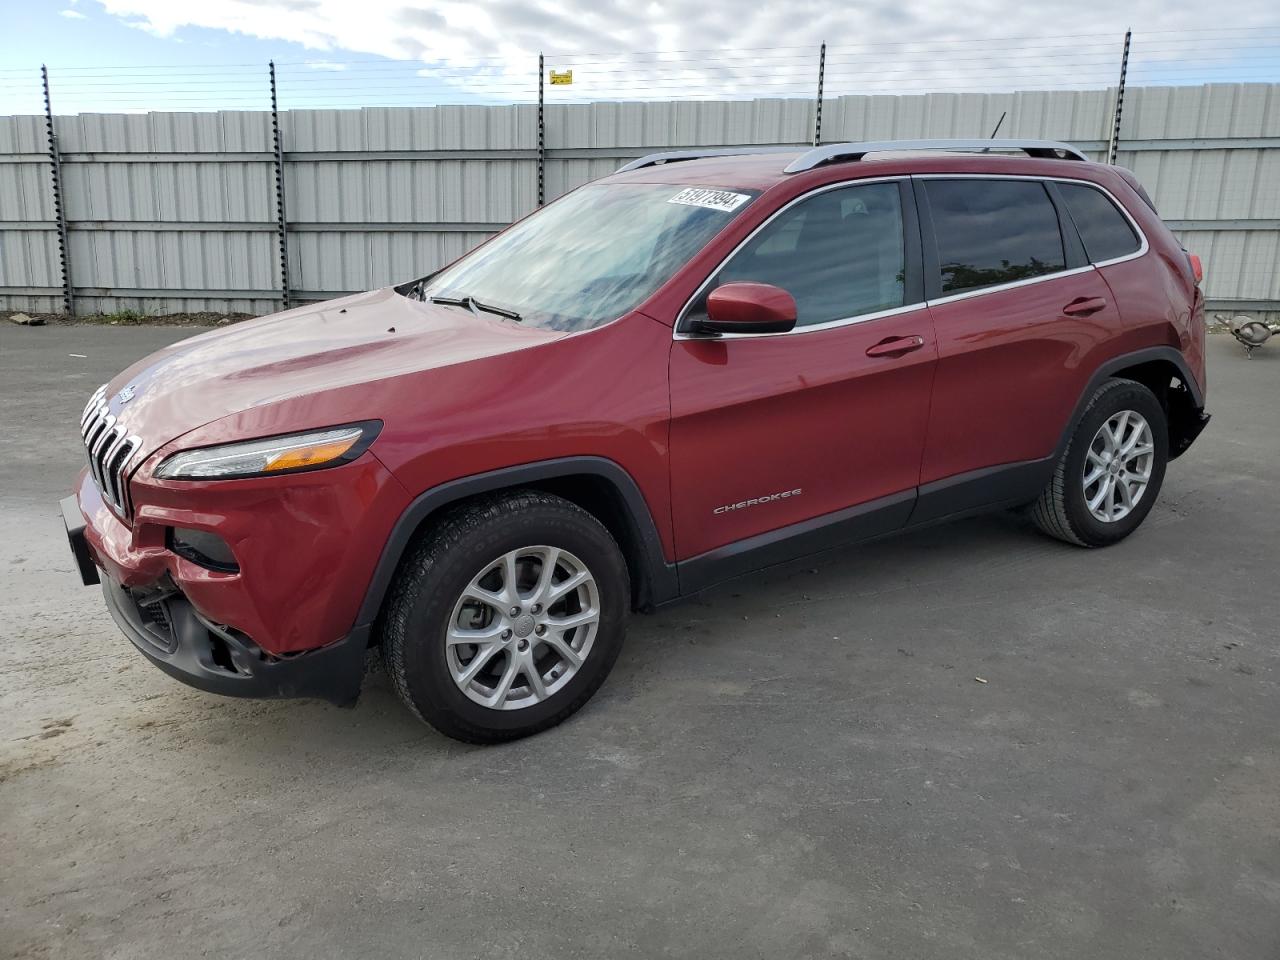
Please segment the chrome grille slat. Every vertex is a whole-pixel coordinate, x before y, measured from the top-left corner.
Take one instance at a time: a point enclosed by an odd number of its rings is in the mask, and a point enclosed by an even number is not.
[[[131,517],[133,510],[127,481],[128,473],[128,468],[134,456],[140,449],[142,445],[141,438],[135,435],[128,437],[125,443],[124,452],[120,459],[120,466],[118,474],[118,482],[120,493],[120,507],[125,515]]]
[[[121,426],[116,426],[110,435],[112,438],[107,445],[101,459],[100,471],[103,477],[103,486],[104,492],[111,501],[120,504],[121,500],[117,477],[115,473],[115,458],[126,438],[125,429]]]
[[[91,414],[91,418],[83,429],[84,436],[86,445],[89,446],[96,440],[97,434],[104,426],[104,420],[108,413],[108,407],[104,402]]]
[[[100,488],[105,488],[101,455],[104,451],[106,443],[112,433],[115,426],[116,419],[114,415],[108,414],[104,419],[103,428],[92,445],[89,449],[91,471]]]
[[[89,472],[107,504],[124,519],[130,519],[132,510],[127,481],[133,459],[142,446],[141,437],[129,435],[126,427],[111,413],[104,385],[95,392],[86,405],[81,421],[81,432],[87,455]]]
[[[92,418],[94,413],[104,400],[106,388],[104,384],[91,397],[83,410],[81,420],[81,424],[82,434],[87,428],[89,423]]]

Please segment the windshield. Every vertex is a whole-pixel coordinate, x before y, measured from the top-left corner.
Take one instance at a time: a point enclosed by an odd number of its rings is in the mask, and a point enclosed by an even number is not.
[[[585,186],[526,218],[486,245],[427,281],[421,292],[422,299],[502,311],[528,325],[569,332],[588,329],[620,317],[644,300],[747,206],[757,193],[671,185],[610,183]]]

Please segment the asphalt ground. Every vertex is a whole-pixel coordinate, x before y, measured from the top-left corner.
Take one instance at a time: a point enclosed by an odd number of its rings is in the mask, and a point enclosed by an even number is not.
[[[450,742],[415,721],[376,675],[354,711],[311,702],[239,702],[189,690],[150,667],[114,627],[96,590],[79,586],[56,507],[82,461],[75,429],[87,394],[135,358],[192,329],[71,327],[0,328],[0,393],[5,419],[0,494],[0,955],[38,958],[333,957],[518,958],[729,957],[1093,958],[1268,958],[1280,955],[1280,349],[1262,348],[1251,361],[1225,336],[1210,338],[1210,428],[1169,472],[1160,500],[1140,532],[1115,548],[1089,552],[1044,539],[1010,516],[975,519],[821,557],[744,579],[633,621],[627,646],[606,686],[577,717],[540,737],[482,749]]]

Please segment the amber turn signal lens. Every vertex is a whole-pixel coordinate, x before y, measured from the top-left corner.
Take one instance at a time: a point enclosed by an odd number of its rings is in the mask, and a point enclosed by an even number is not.
[[[282,452],[265,465],[264,472],[273,472],[299,469],[321,465],[337,459],[347,452],[359,438],[359,434],[349,439],[286,450]]]

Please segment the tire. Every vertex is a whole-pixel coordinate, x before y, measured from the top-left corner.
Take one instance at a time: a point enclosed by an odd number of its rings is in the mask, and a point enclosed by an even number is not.
[[[445,735],[465,742],[487,744],[529,736],[562,722],[586,703],[607,677],[622,647],[630,598],[629,574],[621,550],[606,528],[594,516],[567,500],[538,491],[523,490],[477,499],[449,513],[411,548],[399,570],[384,612],[381,637],[384,663],[398,695],[411,711]],[[506,585],[514,578],[516,594],[513,598]],[[555,625],[572,621],[582,624],[562,629]],[[476,643],[456,641],[474,634]]]
[[[1030,516],[1041,531],[1053,537],[1082,547],[1099,547],[1117,543],[1133,532],[1149,513],[1161,489],[1168,458],[1168,430],[1166,413],[1154,394],[1145,386],[1132,380],[1112,379],[1100,386],[1091,397],[1048,484],[1030,509]],[[1137,454],[1148,445],[1138,421],[1145,423],[1149,436],[1150,454]],[[1113,474],[1110,495],[1103,490],[1108,474]],[[1114,428],[1120,426],[1121,442],[1114,443]],[[1086,483],[1099,470],[1103,471],[1101,479]],[[1095,510],[1105,514],[1114,512],[1113,520],[1098,515]],[[1101,491],[1102,501],[1091,508]],[[1138,486],[1141,476],[1146,475],[1145,485]],[[1110,464],[1121,458],[1119,468]],[[1127,453],[1124,445],[1133,440]]]

